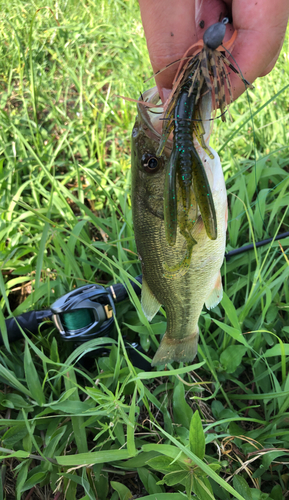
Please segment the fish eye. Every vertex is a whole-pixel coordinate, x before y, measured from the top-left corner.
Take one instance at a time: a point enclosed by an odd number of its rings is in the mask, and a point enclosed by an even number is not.
[[[157,168],[158,164],[158,160],[154,157],[153,157],[151,158],[150,158],[147,164],[148,168],[153,169]]]
[[[147,154],[147,153],[142,156],[142,164],[145,170],[150,173],[155,172],[157,171],[160,165],[160,159],[155,156],[151,154]]]

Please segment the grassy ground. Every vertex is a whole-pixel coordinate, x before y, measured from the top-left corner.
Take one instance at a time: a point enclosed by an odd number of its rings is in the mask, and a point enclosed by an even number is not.
[[[0,479],[0,499],[94,500],[138,498],[176,500],[195,495],[201,500],[236,498],[240,500],[282,500],[288,493],[289,404],[288,345],[288,238],[270,245],[232,259],[223,265],[224,299],[212,312],[204,311],[200,320],[201,334],[198,358],[193,366],[169,365],[170,371],[142,371],[131,363],[124,348],[123,338],[140,341],[150,359],[157,346],[151,340],[165,331],[165,316],[160,312],[150,326],[144,318],[137,296],[131,291],[130,299],[117,306],[117,323],[109,352],[93,360],[88,370],[78,362],[85,352],[101,347],[107,340],[100,338],[77,348],[61,341],[53,328],[23,342],[18,342],[0,351],[1,470]],[[130,137],[136,106],[114,97],[114,93],[137,98],[151,72],[136,1],[78,0],[2,2],[0,61],[0,246],[1,330],[4,317],[46,307],[67,291],[82,284],[123,282],[141,273],[135,246],[130,203]],[[289,48],[287,39],[273,74],[256,82],[255,90],[242,97],[231,107],[233,122],[215,124],[212,144],[220,153],[227,183],[229,204],[228,250],[288,231],[288,90]]]

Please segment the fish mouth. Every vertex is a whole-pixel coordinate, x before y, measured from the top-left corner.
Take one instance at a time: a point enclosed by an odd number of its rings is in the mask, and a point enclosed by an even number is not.
[[[159,95],[157,87],[156,86],[146,91],[140,96],[139,101],[146,102],[150,104],[155,104],[157,107],[145,107],[145,105],[140,102],[137,103],[138,112],[140,116],[143,123],[143,129],[148,136],[159,143],[162,135],[163,118],[164,112],[163,107],[159,106],[162,102]],[[166,145],[166,149],[171,150],[173,145],[172,137],[167,140]]]

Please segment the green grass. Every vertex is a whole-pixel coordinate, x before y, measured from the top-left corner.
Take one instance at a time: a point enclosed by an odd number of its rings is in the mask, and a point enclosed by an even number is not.
[[[139,341],[151,360],[160,336],[165,330],[165,317],[160,311],[151,325],[146,321],[135,293],[130,288],[130,299],[117,306],[117,323],[108,354],[94,358],[89,369],[77,362],[86,352],[101,348],[107,341],[101,337],[77,348],[61,341],[54,328],[0,350],[0,455],[2,466],[0,477],[0,500],[53,499],[111,500],[137,498],[176,500],[188,497],[191,489],[200,500],[239,498],[247,500],[283,500],[288,489],[289,408],[288,341],[289,327],[288,238],[281,241],[284,255],[276,239],[271,245],[231,259],[223,265],[224,300],[210,314],[205,308],[200,320],[201,336],[197,360],[193,366],[170,365],[168,371],[143,372],[129,361],[123,339]],[[136,1],[27,1],[1,2],[2,15],[0,57],[0,290],[0,329],[6,316],[47,307],[63,294],[86,283],[123,283],[142,272],[135,247],[130,200],[130,136],[136,110],[135,105],[113,96],[117,94],[138,98],[151,71]],[[288,231],[288,89],[289,51],[288,36],[274,71],[231,106],[232,122],[215,121],[211,144],[220,154],[228,189],[229,211],[227,250]]]

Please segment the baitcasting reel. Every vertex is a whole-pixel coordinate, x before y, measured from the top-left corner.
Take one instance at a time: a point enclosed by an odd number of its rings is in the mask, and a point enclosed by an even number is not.
[[[98,285],[85,285],[68,293],[59,299],[51,306],[52,318],[61,336],[65,340],[72,340],[84,342],[98,336],[104,336],[108,334],[114,324],[115,306],[112,296],[107,289]]]
[[[99,336],[108,336],[113,328],[115,315],[115,303],[121,302],[127,298],[128,294],[127,289],[120,283],[106,288],[97,284],[89,285],[85,285],[69,292],[54,302],[50,309],[37,311],[30,311],[15,318],[10,318],[5,321],[9,343],[23,338],[20,327],[24,330],[26,334],[37,334],[39,325],[45,321],[52,319],[62,339],[69,341],[85,342]],[[130,283],[136,293],[139,295],[141,291],[141,287],[132,280]],[[135,278],[140,285],[142,282],[142,277],[139,276]],[[4,343],[0,331],[0,347]]]

